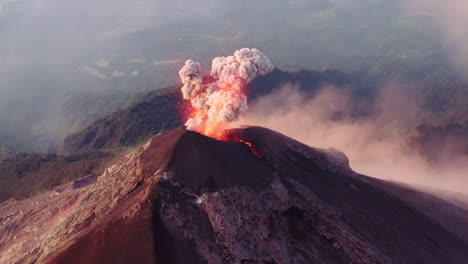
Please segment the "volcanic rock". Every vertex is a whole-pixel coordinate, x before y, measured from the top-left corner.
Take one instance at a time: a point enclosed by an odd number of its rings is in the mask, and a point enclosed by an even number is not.
[[[465,263],[468,258],[467,242],[452,232],[436,217],[432,217],[417,209],[414,203],[406,202],[384,190],[388,183],[381,181],[377,183],[352,171],[344,154],[338,151],[312,148],[278,133],[264,128],[252,127],[227,131],[230,138],[239,138],[248,143],[220,141],[180,128],[155,136],[141,149],[128,155],[97,178],[86,179],[64,185],[32,198],[18,201],[10,200],[0,205],[0,263],[245,263]],[[421,204],[425,204],[425,197],[415,196]],[[435,204],[432,210],[442,210]],[[463,210],[455,206],[449,210]]]
[[[12,198],[20,199],[30,197],[69,181],[88,176],[95,176],[99,175],[110,165],[112,165],[118,153],[95,151],[64,156],[60,155],[33,153],[17,153],[6,158],[0,160],[0,202]]]

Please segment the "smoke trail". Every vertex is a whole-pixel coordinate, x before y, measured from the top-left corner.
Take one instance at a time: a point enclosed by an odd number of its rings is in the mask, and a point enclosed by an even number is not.
[[[252,103],[249,112],[242,116],[235,125],[256,125],[273,129],[313,147],[337,149],[344,152],[349,158],[351,167],[356,171],[370,176],[387,180],[393,180],[427,188],[433,190],[446,190],[467,194],[468,178],[468,155],[445,153],[446,145],[453,142],[447,142],[440,145],[440,153],[445,156],[439,160],[428,161],[419,152],[415,152],[404,140],[415,125],[426,120],[433,120],[434,116],[422,109],[416,97],[409,92],[409,88],[401,84],[390,84],[379,88],[377,99],[372,103],[365,102],[364,106],[370,110],[370,115],[358,117],[353,116],[354,107],[360,107],[360,102],[344,89],[327,86],[312,98],[301,92],[299,87],[294,85],[285,85],[280,89],[259,99]]]
[[[201,73],[201,65],[191,60],[187,60],[179,73],[183,85],[182,90],[183,98],[190,101],[193,108],[190,117],[185,124],[188,130],[195,130],[210,136],[214,136],[220,130],[223,123],[234,121],[238,119],[240,115],[247,110],[247,98],[245,94],[246,86],[259,75],[265,75],[271,72],[274,67],[270,61],[266,56],[256,49],[251,49],[243,48],[235,52],[233,56],[214,58],[212,62],[212,68],[209,76],[204,78]]]

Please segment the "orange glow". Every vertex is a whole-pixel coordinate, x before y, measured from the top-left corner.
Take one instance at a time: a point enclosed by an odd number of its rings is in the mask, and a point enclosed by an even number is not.
[[[245,140],[236,137],[232,137],[225,129],[229,128],[228,127],[227,122],[221,122],[208,118],[208,109],[204,108],[197,108],[190,105],[187,105],[184,112],[187,116],[187,120],[191,119],[196,121],[198,120],[202,123],[197,126],[198,127],[194,130],[204,135],[221,141],[234,142],[242,143],[249,147],[252,153],[257,157],[263,159],[263,158],[257,150],[254,144]],[[222,82],[222,85],[217,87],[217,90],[220,91],[229,92],[230,96],[235,98],[239,98],[244,95],[245,95],[246,83],[242,78],[236,78],[228,82]],[[208,79],[203,81],[205,84],[214,80]]]
[[[249,147],[252,153],[256,156],[261,159],[264,159],[258,151],[255,145],[252,143],[242,139],[237,138],[232,141],[234,142],[238,142],[243,143]]]
[[[226,122],[221,122],[208,118],[207,109],[202,108],[198,108],[191,106],[187,106],[186,112],[187,114],[187,119],[199,120],[203,120],[202,124],[197,127],[195,131],[207,136],[220,140],[226,140],[226,136],[224,132],[226,128]],[[245,80],[237,78],[229,82],[223,82],[222,85],[217,88],[218,91],[232,92],[232,96],[236,98],[241,96],[245,93],[245,89],[246,85]]]

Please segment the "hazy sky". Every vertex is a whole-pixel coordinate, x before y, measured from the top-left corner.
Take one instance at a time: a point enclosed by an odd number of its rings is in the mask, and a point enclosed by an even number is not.
[[[415,0],[399,2],[392,0],[267,0],[249,1],[205,0],[201,1],[189,0],[128,1],[118,0],[0,0],[0,141],[23,148],[42,151],[55,148],[65,136],[89,121],[113,111],[129,98],[140,92],[167,86],[177,81],[177,71],[187,58],[207,63],[214,56],[225,55],[243,47],[258,48],[269,57],[276,66],[282,68],[313,68],[332,67],[348,71],[360,69],[377,58],[384,57],[419,61],[443,54],[451,57],[461,71],[468,64],[466,44],[466,5],[462,0],[436,1]],[[453,13],[458,19],[452,20]]]

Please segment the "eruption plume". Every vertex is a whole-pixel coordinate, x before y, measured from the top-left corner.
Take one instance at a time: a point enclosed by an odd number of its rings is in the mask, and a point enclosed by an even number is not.
[[[179,73],[183,85],[182,89],[183,99],[190,100],[192,108],[190,112],[190,116],[186,122],[187,129],[196,131],[212,137],[219,138],[223,129],[223,125],[229,122],[237,120],[241,114],[247,110],[247,97],[245,93],[247,85],[259,75],[265,75],[271,72],[274,67],[270,61],[266,56],[256,49],[243,48],[235,52],[233,56],[223,57],[217,57],[213,59],[210,76],[202,76],[200,63],[191,60],[187,60]]]

